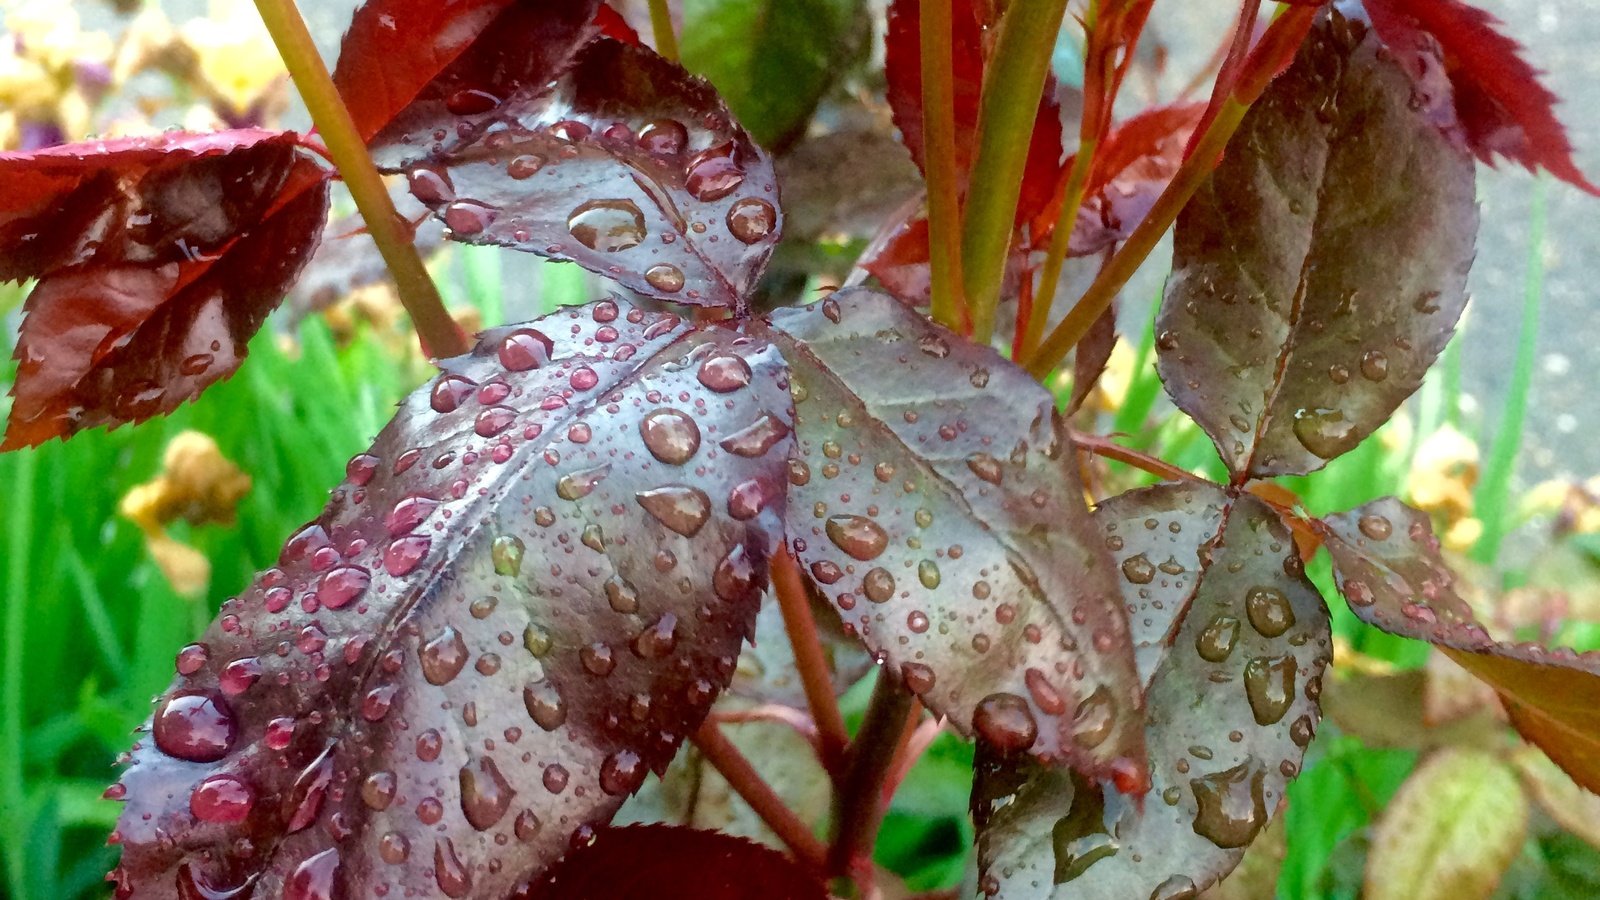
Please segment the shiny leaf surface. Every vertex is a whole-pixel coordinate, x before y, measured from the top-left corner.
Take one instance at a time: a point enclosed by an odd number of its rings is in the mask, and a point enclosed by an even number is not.
[[[1158,371],[1177,404],[1204,426],[1237,479],[1311,471],[1352,448],[1380,425],[1413,390],[1447,341],[1463,308],[1477,222],[1472,162],[1413,105],[1411,81],[1359,24],[1332,15],[1313,30],[1294,65],[1268,88],[1231,141],[1223,161],[1177,219],[1173,271],[1158,319]]]
[[[1005,749],[1073,763],[1108,777],[1114,769],[1137,782],[1140,720],[1127,625],[1105,551],[1091,530],[1072,446],[1047,391],[997,353],[963,340],[886,295],[860,290],[841,293],[810,307],[777,311],[756,331],[776,344],[790,364],[798,456],[791,472],[788,536],[800,561],[852,630],[932,708],[963,732]]]
[[[299,150],[296,134],[247,129],[206,134],[168,133],[160,136],[65,145],[30,153],[0,153],[0,178],[7,186],[0,200],[0,280],[39,279],[28,299],[14,355],[20,366],[11,392],[15,400],[1,450],[31,446],[92,427],[139,421],[174,409],[238,368],[256,331],[284,295],[318,244],[328,205],[328,172]]]
[[[116,833],[124,848],[118,890],[151,897],[211,896],[249,885],[257,896],[324,897],[381,891],[498,897],[588,837],[654,769],[662,770],[729,680],[759,605],[766,555],[779,538],[788,441],[782,436],[754,455],[724,450],[722,442],[763,423],[788,435],[782,361],[771,347],[721,328],[695,329],[669,314],[649,314],[609,300],[486,333],[472,354],[443,362],[445,372],[409,398],[369,452],[355,457],[324,515],[288,540],[278,564],[226,605],[199,643],[179,653],[177,671],[115,792],[128,800]]]
[[[1139,802],[1066,769],[981,758],[972,802],[979,829],[979,860],[985,887],[1010,900],[1191,897],[1231,871],[1277,811],[1316,728],[1322,674],[1332,653],[1327,608],[1303,574],[1291,535],[1272,510],[1249,494],[1231,498],[1215,485],[1160,484],[1121,495],[1100,506],[1094,516],[1123,573],[1122,589],[1142,651],[1141,669],[1148,681],[1146,736],[1152,789]]]
[[[1454,577],[1440,556],[1439,545],[1426,515],[1390,497],[1324,520],[1325,543],[1332,556],[1337,585],[1357,617],[1390,633],[1430,642],[1499,692],[1513,724],[1526,739],[1539,746],[1579,784],[1600,791],[1600,653],[1574,654],[1570,649],[1548,649],[1536,644],[1513,644],[1496,641],[1487,633],[1453,587]]]
[[[431,208],[458,241],[505,246],[578,263],[644,295],[698,306],[739,307],[762,271],[783,229],[771,160],[745,134],[710,87],[648,49],[601,38],[589,44],[555,85],[529,85],[492,109],[466,119],[437,138],[425,133],[379,149],[377,158],[390,169],[406,171],[414,195]]]

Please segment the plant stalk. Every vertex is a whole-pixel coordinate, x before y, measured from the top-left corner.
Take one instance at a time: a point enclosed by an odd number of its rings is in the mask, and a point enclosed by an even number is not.
[[[678,62],[680,58],[679,48],[667,0],[649,0],[648,4],[655,47],[658,54],[672,62]]]
[[[793,650],[799,675],[816,726],[823,764],[837,782],[848,738],[836,697],[828,663],[821,645],[809,598],[797,560],[785,546],[770,560],[770,578]]]
[[[1198,476],[1170,463],[1140,451],[1117,444],[1102,436],[1073,432],[1072,437],[1080,451],[1122,463],[1169,481],[1186,481],[1203,480]]]
[[[915,723],[910,714],[920,711],[914,697],[889,668],[880,668],[863,722],[849,749],[843,779],[835,793],[834,831],[829,849],[828,873],[836,877],[848,875],[862,859],[869,859],[880,820],[880,788],[892,769],[903,744]]]
[[[971,329],[970,315],[962,295],[961,215],[955,145],[952,0],[923,0],[920,6],[921,81],[925,179],[927,188],[931,282],[931,310],[934,320],[964,335]]]
[[[749,761],[732,743],[714,722],[706,720],[691,739],[707,760],[751,807],[761,819],[784,843],[799,860],[815,870],[821,871],[827,862],[827,849],[756,771]]]
[[[985,76],[978,125],[979,144],[970,179],[964,216],[962,249],[965,292],[973,323],[973,338],[983,345],[991,339],[1034,124],[1067,0],[1030,0],[1011,4],[1001,22],[992,66]]]
[[[1081,142],[1065,187],[1061,211],[1052,233],[1051,241],[1041,273],[1036,300],[1027,320],[1022,342],[1013,355],[1017,358],[1026,358],[1037,347],[1048,322],[1074,226],[1081,208],[1098,143],[1093,138]]]
[[[294,0],[254,0],[259,13],[305,103],[331,158],[348,188],[372,238],[395,281],[400,300],[411,317],[426,355],[439,358],[467,353],[469,343],[444,306],[435,285],[415,247],[408,223],[399,215],[355,125],[297,9]]]

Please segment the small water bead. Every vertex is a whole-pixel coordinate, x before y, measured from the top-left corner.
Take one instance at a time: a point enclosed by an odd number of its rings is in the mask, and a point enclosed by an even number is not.
[[[703,360],[697,373],[697,379],[704,386],[717,393],[731,393],[749,385],[752,375],[752,371],[748,363],[738,356],[726,355],[715,355]]]
[[[197,785],[190,796],[190,811],[198,820],[214,824],[235,824],[245,821],[253,806],[255,798],[253,789],[238,776],[223,773],[208,776]]]
[[[1241,623],[1236,617],[1220,615],[1212,619],[1196,638],[1196,650],[1203,660],[1213,663],[1221,663],[1227,660],[1231,653],[1239,633]]]
[[[1387,356],[1382,351],[1374,350],[1364,354],[1360,362],[1360,370],[1364,378],[1371,381],[1380,382],[1386,379],[1388,373],[1389,363]]]
[[[595,488],[610,472],[610,465],[603,465],[575,471],[564,475],[558,480],[556,490],[557,496],[566,501],[576,501],[589,495]]]
[[[1050,682],[1043,671],[1030,667],[1024,673],[1025,683],[1034,701],[1045,714],[1058,716],[1066,713],[1068,704],[1065,699]]]
[[[877,522],[869,518],[853,515],[836,515],[826,520],[824,530],[830,541],[847,554],[860,561],[869,561],[881,555],[888,545],[888,535]]]
[[[940,571],[936,563],[928,558],[919,561],[917,568],[918,579],[924,588],[931,590],[936,589],[942,580]]]
[[[680,154],[688,147],[688,131],[680,121],[664,118],[650,121],[639,130],[637,140],[638,145],[650,154],[663,156]]]
[[[676,266],[664,263],[654,265],[647,269],[644,276],[646,281],[652,288],[665,293],[676,293],[682,289],[686,282],[684,273]]]
[[[1199,895],[1199,889],[1193,880],[1187,876],[1181,875],[1174,875],[1161,882],[1151,893],[1149,900],[1195,900]]]
[[[432,207],[452,202],[456,195],[452,184],[446,172],[430,167],[420,166],[407,171],[408,187],[412,195],[423,204]]]
[[[458,774],[459,791],[463,813],[471,826],[479,831],[487,831],[502,819],[517,792],[500,772],[492,757],[479,757],[476,764],[462,767]]]
[[[631,647],[636,656],[648,660],[659,659],[670,654],[676,646],[677,638],[677,617],[671,613],[666,613],[639,634],[632,643]]]
[[[609,755],[602,763],[599,776],[600,785],[603,791],[614,796],[630,795],[643,781],[649,769],[634,751],[624,749]]]
[[[370,584],[370,575],[365,569],[355,566],[341,566],[327,571],[320,580],[316,592],[316,598],[326,609],[337,610],[343,608],[364,594]]]
[[[180,650],[175,659],[175,667],[178,674],[185,676],[193,675],[203,667],[209,658],[209,651],[205,644],[195,643],[186,646]]]
[[[745,198],[734,203],[727,212],[726,223],[731,234],[743,244],[755,244],[767,238],[775,228],[777,216],[773,204],[758,198]]]
[[[569,380],[569,384],[575,391],[586,391],[595,388],[599,382],[599,376],[593,369],[586,366],[582,366],[574,370]]]
[[[1136,584],[1148,584],[1152,582],[1156,573],[1156,568],[1142,552],[1125,560],[1121,565],[1121,570],[1125,578],[1130,582]]]
[[[568,218],[568,228],[574,238],[589,249],[609,253],[630,249],[642,243],[647,234],[644,216],[634,202],[624,199],[587,201],[575,208]]]
[[[664,526],[685,537],[694,537],[709,519],[712,506],[708,495],[701,489],[689,485],[675,484],[637,492],[635,498],[639,505]]]
[[[520,574],[525,553],[525,545],[521,539],[513,535],[499,535],[491,543],[491,559],[495,573],[504,576],[516,576]]]
[[[454,680],[464,668],[469,656],[465,642],[460,633],[452,627],[446,626],[440,633],[425,643],[418,651],[419,659],[424,677],[431,685],[442,686]]]
[[[386,863],[393,865],[402,864],[408,860],[410,852],[410,842],[404,835],[397,832],[386,832],[380,840],[379,845],[379,856]]]
[[[1024,751],[1032,746],[1038,735],[1037,723],[1026,700],[1013,694],[1005,693],[994,693],[979,702],[974,713],[973,726],[979,737],[1001,754],[1008,755]]]
[[[416,569],[431,548],[431,539],[425,535],[409,535],[392,541],[385,549],[383,559],[385,571],[393,577],[402,577]]]
[[[925,633],[928,629],[930,625],[930,621],[925,612],[918,610],[908,614],[907,619],[907,626],[912,633],[920,634]]]
[[[372,773],[364,779],[360,788],[360,793],[364,804],[373,811],[383,811],[393,803],[398,787],[398,779],[392,771],[381,770]]]
[[[1102,744],[1109,738],[1117,723],[1117,702],[1108,689],[1102,684],[1079,704],[1074,714],[1073,723],[1074,741],[1080,746],[1091,749]]]
[[[549,363],[555,351],[553,340],[539,330],[528,328],[521,328],[507,335],[502,340],[497,350],[497,356],[503,366],[510,371],[529,371],[540,367]]]
[[[1273,638],[1279,637],[1295,624],[1296,617],[1288,599],[1281,591],[1269,586],[1258,586],[1250,589],[1246,598],[1246,606],[1247,616],[1253,628],[1264,637]]]
[[[453,412],[473,393],[477,386],[474,382],[461,376],[453,374],[445,374],[437,380],[430,392],[430,405],[433,410],[442,414]]]
[[[415,752],[418,759],[423,762],[432,762],[438,758],[442,750],[442,737],[436,729],[427,729],[418,736],[415,741]]]
[[[1296,664],[1292,655],[1274,658],[1254,658],[1247,663],[1244,679],[1247,697],[1257,724],[1270,726],[1281,720],[1293,702],[1296,674]]]
[[[526,710],[533,721],[546,731],[553,731],[565,724],[567,712],[564,703],[557,689],[548,682],[541,681],[527,685],[522,692]]]
[[[557,794],[562,793],[569,782],[569,774],[565,767],[559,764],[551,764],[545,768],[542,777],[543,784],[550,793]]]
[[[207,693],[186,693],[169,697],[153,718],[153,734],[157,748],[169,756],[193,762],[215,762],[225,757],[231,748],[237,735],[237,723],[232,711],[220,696]]]
[[[524,154],[514,157],[507,165],[507,173],[513,180],[526,180],[539,172],[547,162],[544,157],[534,154]]]
[[[333,900],[341,866],[338,849],[330,848],[314,855],[300,863],[283,883],[282,900]]]
[[[219,676],[219,686],[225,695],[235,697],[245,693],[259,680],[263,673],[263,667],[257,657],[244,657],[232,661],[225,666]]]
[[[1386,540],[1392,533],[1392,523],[1386,517],[1375,514],[1368,514],[1360,517],[1358,521],[1358,527],[1362,534],[1372,540],[1379,541]]]
[[[604,677],[608,675],[614,670],[616,663],[614,653],[608,644],[598,642],[580,649],[579,654],[580,661],[586,671],[597,677]]]
[[[471,236],[480,234],[489,229],[496,219],[495,211],[479,204],[463,202],[454,202],[445,208],[443,219],[450,231],[459,236]]]
[[[1353,446],[1356,431],[1354,423],[1347,421],[1343,413],[1335,409],[1299,409],[1295,414],[1292,430],[1298,440],[1308,451],[1322,459],[1333,459]]]
[[[736,160],[737,148],[731,141],[700,151],[690,159],[685,170],[686,177],[685,188],[699,201],[713,201],[728,196],[744,182],[744,170]]]
[[[1264,793],[1264,772],[1249,759],[1235,767],[1189,781],[1198,806],[1192,830],[1220,848],[1233,849],[1248,846],[1266,822],[1267,816]]]
[[[1003,470],[998,460],[986,453],[975,453],[967,458],[966,463],[970,471],[980,479],[991,484],[997,485],[1001,484],[1003,476]]]
[[[673,408],[660,408],[648,413],[641,419],[639,428],[643,442],[652,455],[661,462],[673,465],[682,465],[693,457],[701,445],[701,431],[689,414]]]
[[[454,900],[461,900],[471,894],[473,882],[469,871],[459,858],[452,842],[449,838],[438,838],[435,844],[434,862],[435,880],[441,891]]]
[[[358,454],[349,460],[346,467],[346,476],[352,485],[362,487],[369,483],[377,468],[379,462],[379,458],[370,454]]]

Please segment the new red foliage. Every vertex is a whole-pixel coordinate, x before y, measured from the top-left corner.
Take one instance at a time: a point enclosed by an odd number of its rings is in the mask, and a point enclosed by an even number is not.
[[[246,354],[246,345],[317,246],[327,207],[329,173],[298,148],[298,135],[252,129],[65,145],[27,154],[0,154],[0,181],[8,186],[0,200],[0,280],[40,279],[29,299],[15,354],[20,366],[12,391],[15,402],[1,450],[30,446],[92,426],[141,420],[171,410],[236,369]]]
[[[1523,59],[1521,44],[1497,30],[1501,24],[1492,14],[1456,0],[1365,0],[1365,6],[1382,41],[1400,52],[1419,50],[1419,41],[1437,41],[1454,94],[1456,112],[1469,149],[1481,160],[1492,165],[1497,154],[1519,163],[1530,170],[1542,167],[1557,177],[1592,194],[1600,195],[1600,189],[1581,172],[1571,157],[1573,149],[1553,108],[1558,98],[1539,81],[1539,72]]]
[[[518,892],[518,900],[557,900],[562,897],[588,900],[783,900],[824,900],[828,895],[823,885],[793,860],[773,850],[738,837],[683,827],[649,825],[607,829],[599,833],[591,845],[572,854],[526,893]]]

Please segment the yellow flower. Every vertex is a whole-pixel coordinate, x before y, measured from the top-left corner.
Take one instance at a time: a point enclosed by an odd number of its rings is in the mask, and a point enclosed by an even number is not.
[[[282,62],[253,4],[247,0],[210,0],[207,16],[185,22],[179,29],[179,38],[195,55],[202,76],[220,100],[237,113],[245,112],[272,89],[285,83],[286,76]]]
[[[143,530],[151,556],[177,592],[190,597],[204,593],[210,574],[209,562],[198,550],[174,539],[165,531],[168,525],[180,519],[194,525],[231,523],[238,503],[251,487],[251,478],[223,455],[212,438],[199,432],[183,431],[167,445],[162,471],[154,480],[134,487],[123,497],[118,510]]]

